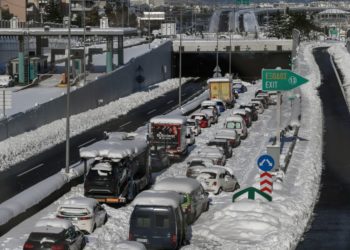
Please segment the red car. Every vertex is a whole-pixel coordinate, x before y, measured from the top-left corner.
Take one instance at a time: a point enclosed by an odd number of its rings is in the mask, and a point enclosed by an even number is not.
[[[233,110],[232,114],[235,115],[240,115],[244,120],[248,128],[249,127],[250,127],[252,123],[252,118],[247,110],[243,109],[236,109],[234,110]]]
[[[190,116],[191,119],[195,119],[198,120],[199,126],[202,128],[206,128],[211,126],[211,122],[209,116],[207,114],[203,113],[195,113]]]

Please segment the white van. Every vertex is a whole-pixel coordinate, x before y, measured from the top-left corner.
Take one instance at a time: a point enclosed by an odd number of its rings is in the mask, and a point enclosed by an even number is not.
[[[208,193],[206,193],[200,183],[196,180],[192,178],[180,177],[170,177],[161,180],[154,185],[153,188],[155,190],[174,191],[178,193],[183,196],[182,210],[185,214],[188,224],[192,224],[201,214],[203,212],[208,210],[209,204]]]
[[[246,124],[244,120],[241,116],[237,115],[234,115],[230,117],[227,117],[224,123],[224,128],[227,129],[234,129],[240,135],[241,139],[243,139],[247,138],[248,134],[248,132]]]

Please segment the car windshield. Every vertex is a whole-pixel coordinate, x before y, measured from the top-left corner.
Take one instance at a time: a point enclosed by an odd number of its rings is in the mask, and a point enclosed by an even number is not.
[[[197,124],[194,122],[187,122],[187,126],[195,126]]]
[[[231,129],[240,129],[241,127],[241,123],[239,122],[235,122],[231,121],[226,123],[226,128]]]

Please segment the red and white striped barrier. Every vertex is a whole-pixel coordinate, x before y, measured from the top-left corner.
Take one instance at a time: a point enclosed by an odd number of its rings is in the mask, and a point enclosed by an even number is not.
[[[262,172],[260,175],[260,191],[261,191],[270,195],[272,194],[273,187],[272,176],[269,172]]]

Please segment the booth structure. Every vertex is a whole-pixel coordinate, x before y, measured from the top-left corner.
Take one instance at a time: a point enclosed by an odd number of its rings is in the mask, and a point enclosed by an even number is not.
[[[18,58],[11,61],[12,69],[14,75],[18,74],[18,81],[20,84],[24,84],[28,83],[28,76],[32,81],[45,65],[45,58],[41,55],[42,47],[42,38],[47,37],[59,37],[67,40],[69,31],[68,27],[58,28],[52,28],[47,26],[36,28],[19,28],[17,19],[12,19],[10,28],[0,28],[0,36],[13,36],[18,37],[19,47]],[[123,40],[125,35],[131,36],[133,35],[137,35],[137,28],[112,28],[108,26],[108,21],[104,17],[100,23],[100,27],[91,27],[87,26],[83,28],[71,28],[70,31],[72,37],[83,37],[84,35],[88,37],[94,36],[95,37],[100,36],[105,37],[107,42],[106,59],[106,73],[113,71],[113,53],[114,51],[113,46],[114,38],[117,37],[118,45],[117,51],[118,55],[118,65],[123,65],[124,61],[124,53]],[[30,57],[29,61],[25,54],[25,41],[24,37],[36,37],[36,57]],[[81,57],[80,55],[70,58],[69,63],[73,63],[74,68],[77,70],[77,74],[82,71],[82,60],[85,60],[84,51]]]
[[[22,83],[28,83],[35,79],[38,75],[47,72],[48,68],[47,60],[47,56],[35,57],[30,57],[28,58],[27,56],[23,58],[24,67],[23,68],[24,74],[24,78]],[[10,63],[9,74],[15,76],[19,76],[19,71],[20,65],[19,58],[17,58],[10,61]]]

